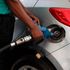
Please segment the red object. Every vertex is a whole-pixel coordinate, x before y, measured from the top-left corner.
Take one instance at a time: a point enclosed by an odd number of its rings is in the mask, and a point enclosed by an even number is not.
[[[59,21],[64,24],[68,26],[70,26],[70,8],[50,8],[49,10],[52,15]]]

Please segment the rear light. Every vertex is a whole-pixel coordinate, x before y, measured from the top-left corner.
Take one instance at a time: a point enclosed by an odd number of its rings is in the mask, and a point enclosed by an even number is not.
[[[70,26],[70,8],[50,8],[49,10],[52,15],[53,16],[59,21],[64,24],[68,26]]]

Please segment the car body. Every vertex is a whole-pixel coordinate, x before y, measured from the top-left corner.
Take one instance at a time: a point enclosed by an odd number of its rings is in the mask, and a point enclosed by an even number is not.
[[[53,65],[54,65],[57,70],[70,70],[70,65],[69,67],[70,63],[70,27],[64,24],[59,21],[50,13],[49,8],[58,8],[62,9],[60,8],[66,9],[70,9],[70,0],[61,0],[63,1],[59,0],[30,0],[28,3],[28,0],[21,0],[22,4],[26,5],[24,6],[26,7],[35,15],[40,19],[41,23],[45,25],[46,26],[48,26],[52,24],[57,24],[64,28],[65,32],[65,39],[64,37],[63,41],[56,43],[55,43],[45,40],[41,43],[39,44],[44,52],[44,54],[46,57],[47,58],[48,58]],[[13,38],[14,40],[15,38],[23,33],[23,28],[24,30],[23,25],[24,24],[22,24],[17,21],[16,20],[15,26]],[[15,19],[17,20],[19,19]]]

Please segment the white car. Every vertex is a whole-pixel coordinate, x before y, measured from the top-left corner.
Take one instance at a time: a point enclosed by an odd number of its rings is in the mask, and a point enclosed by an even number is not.
[[[12,48],[9,52],[8,49],[5,53],[4,57],[6,57],[5,60],[6,61],[5,64],[6,65],[4,69],[5,70],[70,70],[70,65],[69,67],[70,63],[70,0],[61,0],[63,1],[59,0],[29,0],[31,1],[25,0],[20,0],[23,5],[23,2],[25,6],[38,17],[43,25],[51,29],[55,27],[56,27],[57,32],[56,30],[55,34],[56,34],[55,36],[50,38],[51,39],[46,39],[38,45],[35,45],[33,46],[29,44],[23,45],[18,46],[18,49],[17,47],[13,49]],[[21,36],[26,29],[22,22],[17,19],[16,20],[15,27],[14,31],[13,40],[17,38],[19,36]],[[59,27],[59,28],[57,27],[58,25]],[[60,28],[62,29],[59,29]]]

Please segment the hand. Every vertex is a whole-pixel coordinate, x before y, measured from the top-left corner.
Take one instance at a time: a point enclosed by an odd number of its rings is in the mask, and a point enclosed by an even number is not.
[[[34,22],[40,24],[40,20],[35,16],[32,15],[30,16]]]
[[[31,33],[35,41],[37,41],[37,42],[43,39],[43,33],[37,28],[35,28],[31,30]]]

